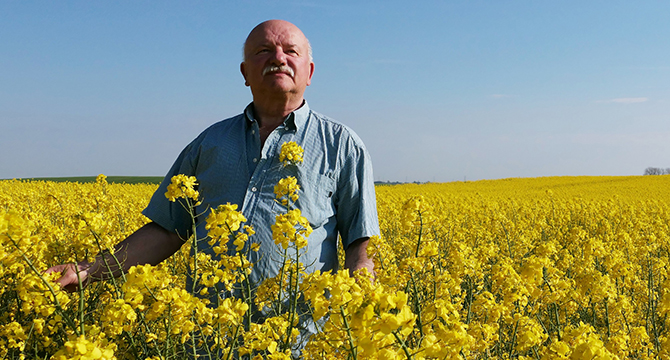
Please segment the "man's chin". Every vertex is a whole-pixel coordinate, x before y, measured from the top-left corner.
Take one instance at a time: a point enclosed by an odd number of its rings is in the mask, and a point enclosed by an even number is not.
[[[267,85],[267,89],[274,91],[281,92],[294,92],[296,87],[296,85],[291,81],[286,80],[278,79],[278,81],[273,81],[268,83]]]

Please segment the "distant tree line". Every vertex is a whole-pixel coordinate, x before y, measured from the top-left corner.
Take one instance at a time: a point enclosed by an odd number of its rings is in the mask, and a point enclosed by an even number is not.
[[[377,185],[394,185],[407,184],[411,182],[386,181],[375,181],[374,184]],[[426,182],[414,181],[410,183],[417,184],[425,184],[430,182]]]
[[[664,168],[666,169],[653,167],[649,167],[645,169],[644,174],[645,175],[670,175],[670,168]]]

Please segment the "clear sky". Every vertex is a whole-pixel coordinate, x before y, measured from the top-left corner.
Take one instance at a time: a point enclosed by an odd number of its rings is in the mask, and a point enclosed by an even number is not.
[[[303,30],[313,45],[316,68],[314,78],[305,95],[311,108],[349,125],[362,137],[372,157],[377,181],[448,181],[565,175],[641,175],[647,166],[670,168],[670,2],[662,1],[273,1],[2,1],[0,10],[0,178],[105,175],[164,175],[182,148],[210,124],[241,112],[252,99],[239,71],[243,43],[249,31],[261,21],[276,18],[291,21]]]

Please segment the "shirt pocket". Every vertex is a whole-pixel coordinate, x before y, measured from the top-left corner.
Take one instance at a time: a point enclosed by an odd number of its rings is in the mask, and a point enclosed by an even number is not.
[[[301,172],[298,175],[298,183],[301,187],[300,196],[295,205],[301,210],[301,214],[308,220],[313,229],[323,226],[329,219],[335,215],[335,206],[333,201],[336,189],[336,181],[329,176],[317,173],[308,174]]]

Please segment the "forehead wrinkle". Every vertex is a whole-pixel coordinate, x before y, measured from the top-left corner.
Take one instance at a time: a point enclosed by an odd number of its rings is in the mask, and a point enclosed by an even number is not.
[[[295,36],[291,34],[292,35],[280,34],[272,34],[267,36],[261,40],[254,43],[256,44],[252,44],[254,48],[264,47],[269,46],[273,47],[277,46],[281,46],[283,48],[298,48],[302,47],[300,41],[296,41]]]

